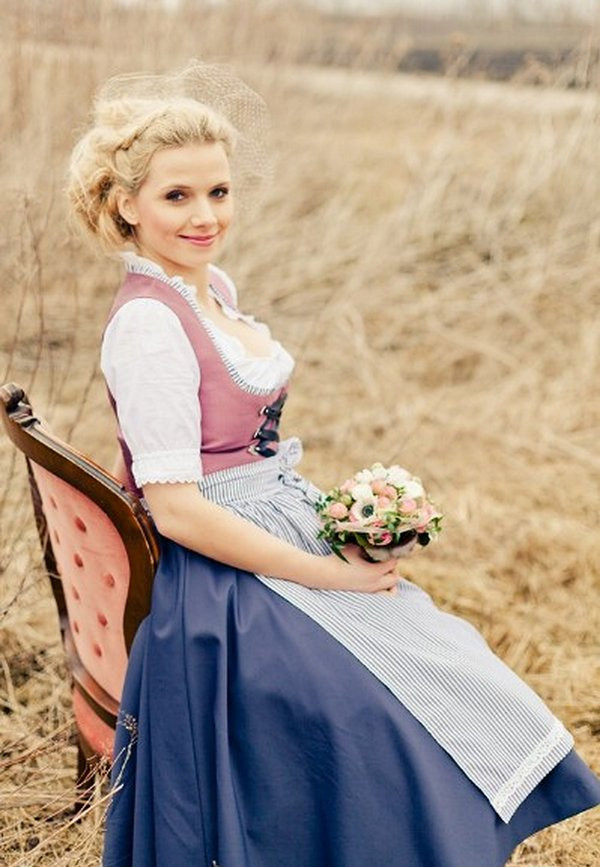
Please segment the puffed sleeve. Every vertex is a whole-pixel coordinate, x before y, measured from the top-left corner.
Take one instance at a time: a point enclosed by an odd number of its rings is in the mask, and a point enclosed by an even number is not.
[[[120,428],[133,457],[132,471],[137,486],[155,482],[196,482],[202,479],[201,449],[201,419],[198,395],[200,372],[195,354],[176,314],[162,302],[152,299],[135,299],[122,306],[109,323],[104,336],[101,354],[101,367],[109,389],[115,400]]]

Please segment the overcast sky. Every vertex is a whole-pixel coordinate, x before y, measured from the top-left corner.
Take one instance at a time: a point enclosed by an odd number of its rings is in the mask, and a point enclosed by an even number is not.
[[[589,18],[600,12],[600,0],[316,0],[320,6],[364,11],[395,10],[421,10],[426,9],[441,13],[453,11],[463,14],[471,12],[475,9],[499,13],[514,7],[527,16],[542,18],[546,15],[560,13],[561,10],[570,9],[579,16]]]
[[[388,12],[401,11],[427,12],[444,14],[453,13],[467,17],[475,12],[479,14],[502,15],[509,9],[518,10],[519,15],[535,20],[556,19],[561,17],[561,12],[569,11],[578,18],[600,21],[600,0],[308,0],[316,5],[326,9],[344,10],[363,13],[384,11]],[[168,7],[177,8],[182,0],[158,0]],[[125,5],[142,4],[148,0],[119,0]],[[227,0],[210,0],[217,5]]]

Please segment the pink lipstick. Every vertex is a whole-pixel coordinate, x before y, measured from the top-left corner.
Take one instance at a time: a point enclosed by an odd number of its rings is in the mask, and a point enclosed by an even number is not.
[[[218,234],[214,234],[212,235],[179,235],[180,238],[198,246],[210,246],[214,241]]]

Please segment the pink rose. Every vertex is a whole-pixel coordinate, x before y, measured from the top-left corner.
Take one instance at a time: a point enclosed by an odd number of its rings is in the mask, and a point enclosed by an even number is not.
[[[397,493],[396,488],[391,485],[385,485],[382,491],[381,490],[381,494],[392,499],[396,499]]]
[[[383,494],[384,490],[386,487],[386,483],[381,479],[376,479],[371,482],[371,487],[374,494],[379,495]]]
[[[392,541],[393,538],[390,532],[387,531],[379,535],[369,534],[368,540],[370,544],[381,546],[389,545]]]
[[[341,519],[345,518],[348,514],[348,509],[344,504],[339,502],[335,502],[330,505],[327,510],[327,514],[331,517],[335,519]]]
[[[413,512],[417,508],[417,504],[415,500],[411,498],[403,497],[400,504],[401,511],[408,513]]]
[[[377,505],[378,509],[387,509],[391,505],[392,501],[389,497],[384,496],[380,496],[377,501]]]
[[[426,529],[431,516],[431,512],[424,507],[419,512],[416,517],[417,523],[416,528],[418,532],[424,532]]]

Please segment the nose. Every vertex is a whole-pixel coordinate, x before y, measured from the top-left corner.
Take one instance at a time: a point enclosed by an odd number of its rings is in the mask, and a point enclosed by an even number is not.
[[[205,226],[206,225],[212,225],[216,222],[214,213],[210,201],[204,198],[197,200],[194,204],[194,209],[190,219],[191,224],[195,227]]]

